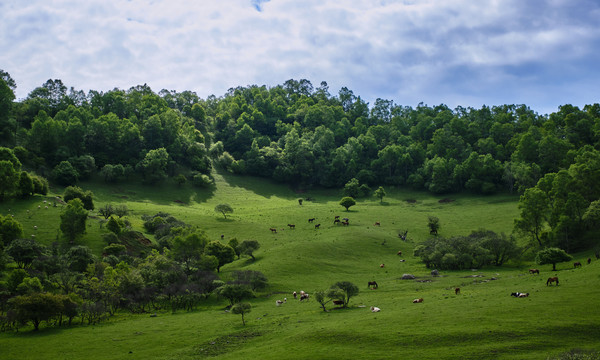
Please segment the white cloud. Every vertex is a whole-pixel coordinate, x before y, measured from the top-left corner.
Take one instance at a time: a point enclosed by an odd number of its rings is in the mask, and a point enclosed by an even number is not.
[[[155,89],[193,90],[203,97],[213,94],[220,96],[230,87],[254,84],[273,86],[292,78],[308,78],[316,86],[323,80],[328,81],[332,94],[344,85],[372,103],[377,96],[414,107],[420,101],[477,107],[483,104],[525,103],[548,112],[566,101],[581,104],[594,101],[590,94],[597,94],[600,33],[597,21],[600,6],[590,1],[563,2],[501,0],[482,2],[459,0],[370,1],[294,0],[229,0],[225,2],[188,1],[184,0],[80,1],[73,0],[33,1],[10,0],[0,5],[0,66],[17,80],[17,96],[21,98],[51,77],[78,89],[103,91],[146,83]],[[574,93],[540,96],[558,85],[574,89]],[[569,68],[567,79],[559,70]]]

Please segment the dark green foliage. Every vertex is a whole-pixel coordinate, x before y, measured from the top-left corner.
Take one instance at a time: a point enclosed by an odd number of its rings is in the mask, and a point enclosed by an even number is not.
[[[52,170],[51,175],[52,179],[61,185],[66,186],[73,185],[78,182],[79,174],[69,161],[62,161]]]
[[[343,282],[338,282],[331,286],[328,292],[328,297],[342,300],[344,303],[343,307],[347,307],[349,303],[351,297],[358,295],[359,291],[358,287],[352,283],[347,281],[341,281]]]
[[[437,235],[439,230],[441,226],[440,223],[439,218],[438,218],[434,216],[428,216],[428,225],[430,232],[430,234],[435,235]]]
[[[74,186],[68,186],[65,190],[64,195],[63,193],[63,198],[65,202],[69,202],[71,200],[76,198],[80,199],[83,204],[83,207],[87,210],[93,210],[94,208],[93,198],[93,194],[90,190],[86,191],[82,190],[80,187]]]
[[[230,284],[226,284],[216,289],[215,292],[220,296],[226,298],[229,302],[231,306],[242,301],[242,300],[253,297],[255,295],[249,287],[244,285]]]
[[[9,302],[9,306],[16,311],[18,321],[23,323],[32,322],[35,331],[39,330],[39,326],[42,321],[48,320],[59,315],[64,309],[64,296],[47,293],[33,293],[33,294],[14,297]]]
[[[73,271],[80,272],[84,272],[89,264],[94,263],[95,257],[89,247],[81,245],[77,245],[70,248],[65,255],[69,269]]]
[[[238,246],[238,247],[240,254],[248,255],[249,256],[254,260],[255,260],[253,253],[260,248],[260,243],[256,240],[243,240]]]
[[[22,236],[23,234],[23,228],[21,224],[11,216],[6,216],[0,215],[0,238],[2,246],[7,246],[14,240]]]
[[[254,291],[263,289],[267,287],[268,281],[266,277],[262,272],[253,270],[237,270],[233,272],[233,283],[235,284],[248,286],[250,288]]]
[[[118,220],[111,216],[107,223],[106,224],[106,229],[110,231],[116,235],[118,235],[120,234],[122,230],[122,226],[119,222]]]
[[[205,252],[206,255],[210,255],[214,256],[218,259],[218,263],[217,270],[219,272],[221,267],[228,263],[233,262],[236,255],[234,249],[227,245],[225,245],[217,241],[212,241],[206,245]]]
[[[343,197],[340,201],[339,205],[340,204],[342,206],[348,211],[350,207],[354,206],[356,203],[356,201],[351,197]]]
[[[558,248],[547,248],[540,251],[536,254],[535,262],[541,265],[548,264],[553,264],[553,271],[556,271],[556,263],[564,262],[572,260],[572,256],[568,254],[563,250]]]
[[[29,197],[33,194],[35,190],[33,181],[31,177],[27,172],[23,171],[20,176],[17,191],[20,197],[25,198]]]
[[[499,266],[511,259],[517,258],[519,252],[514,239],[507,238],[503,233],[499,235],[489,230],[478,230],[473,232],[468,236],[455,236],[451,238],[445,238],[441,237],[431,238],[416,246],[414,250],[414,255],[420,257],[427,267],[431,268],[449,270],[456,270],[474,268],[492,264]]]
[[[89,213],[84,209],[83,204],[80,199],[76,198],[67,203],[67,204],[60,216],[61,219],[60,228],[65,237],[72,243],[79,237],[85,233],[86,227],[86,221]]]
[[[46,250],[45,246],[38,243],[32,239],[14,239],[6,248],[6,254],[10,256],[15,262],[19,268],[29,268],[35,259],[43,255]]]
[[[233,213],[233,208],[228,204],[217,204],[219,205],[215,206],[215,212],[219,212],[223,214],[224,218],[226,218],[226,214],[229,213]]]
[[[252,307],[250,303],[236,303],[231,309],[232,314],[237,314],[241,315],[243,324],[245,327],[245,324],[244,315],[250,312]]]

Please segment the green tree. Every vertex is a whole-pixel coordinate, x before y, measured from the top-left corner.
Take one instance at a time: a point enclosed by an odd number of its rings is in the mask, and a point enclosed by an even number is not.
[[[178,174],[174,179],[175,183],[180,187],[184,185],[187,181],[187,178],[182,174]]]
[[[253,252],[259,249],[260,245],[258,241],[256,240],[243,240],[239,245],[240,253],[243,254],[250,256],[254,261],[255,259]]]
[[[356,201],[351,197],[343,197],[340,202],[339,204],[347,209],[345,210],[348,211],[350,210],[348,209],[356,204]]]
[[[220,272],[220,268],[226,264],[230,263],[234,260],[236,255],[234,249],[227,245],[225,245],[217,241],[213,241],[208,243],[205,249],[205,254],[215,256],[218,260],[217,272]]]
[[[21,224],[11,216],[6,216],[0,215],[0,242],[3,246],[7,246],[14,240],[22,236],[23,234],[23,228]]]
[[[355,178],[353,178],[347,182],[344,187],[343,191],[343,195],[347,197],[351,197],[356,198],[360,196],[360,192],[359,187],[360,189],[359,181]]]
[[[229,240],[228,245],[233,248],[239,260],[241,253],[239,247],[239,241],[236,239],[238,238],[233,238]]]
[[[20,171],[14,167],[13,163],[9,161],[5,160],[0,160],[0,201],[4,199],[6,195],[9,195],[13,193],[17,187],[19,181],[20,175]]]
[[[249,298],[254,296],[254,293],[247,286],[234,284],[226,284],[214,290],[218,296],[224,297],[229,300],[230,306],[240,302],[244,299]]]
[[[65,237],[72,243],[80,236],[84,234],[86,230],[86,221],[89,213],[84,209],[82,201],[76,198],[67,203],[67,205],[60,216],[61,220],[60,224],[60,228]]]
[[[344,298],[340,299],[344,301],[344,307],[347,307],[351,297],[358,295],[359,291],[359,288],[354,284],[350,282],[346,281],[341,281],[343,282],[338,282],[331,286],[330,290],[337,291],[338,289],[342,291],[343,297]]]
[[[68,186],[65,190],[63,196],[64,202],[68,202],[73,199],[77,198],[81,200],[83,204],[83,207],[87,210],[93,210],[94,208],[93,197],[93,193],[89,190],[85,191],[79,187],[75,186]]]
[[[430,230],[430,234],[437,235],[439,230],[441,226],[440,223],[439,218],[438,218],[434,216],[428,216],[428,226]]]
[[[89,247],[81,245],[77,245],[70,248],[65,255],[66,261],[67,259],[67,264],[70,270],[83,273],[86,269],[88,265],[93,263],[96,259],[93,253]]]
[[[6,253],[11,256],[19,268],[26,268],[30,267],[34,260],[44,254],[46,248],[32,239],[14,239],[6,249]]]
[[[549,211],[548,206],[548,199],[545,193],[541,190],[537,188],[531,188],[526,190],[524,194],[520,198],[518,208],[521,210],[520,217],[514,221],[514,230],[518,233],[531,236],[532,240],[535,240],[541,248],[543,245],[541,235],[547,221]]]
[[[384,202],[383,201],[383,198],[387,195],[383,187],[381,185],[376,191],[375,189],[374,195],[378,198],[380,199],[380,203]]]
[[[61,185],[66,186],[75,184],[78,180],[79,176],[78,172],[76,170],[69,161],[62,161],[52,170],[51,175],[52,179]]]
[[[35,331],[39,330],[40,323],[59,315],[63,309],[63,296],[49,293],[32,293],[34,294],[18,296],[9,301],[9,306],[15,311],[20,322],[27,322],[31,321],[34,326]]]
[[[203,232],[197,231],[185,236],[176,236],[171,241],[171,250],[170,254],[173,259],[180,262],[187,263],[191,261],[198,260],[203,254],[208,243],[208,236]]]
[[[146,155],[142,161],[137,164],[136,169],[142,173],[145,182],[152,184],[157,183],[167,178],[167,167],[169,158],[169,154],[165,148],[157,148],[159,149],[150,150]]]
[[[572,256],[568,254],[563,250],[558,248],[547,248],[540,251],[536,254],[535,262],[541,265],[549,264],[553,264],[553,271],[556,271],[556,263],[569,261],[572,260]]]
[[[219,212],[223,214],[223,215],[226,220],[226,214],[229,213],[233,213],[233,208],[228,204],[217,204],[219,205],[215,206],[215,212]]]
[[[30,196],[34,193],[34,189],[35,190],[33,181],[30,175],[26,171],[22,171],[19,179],[17,192],[21,197],[26,198]]]
[[[251,312],[251,308],[252,308],[250,303],[236,303],[231,309],[232,314],[237,314],[241,315],[243,324],[245,327],[245,324],[244,315]]]
[[[111,216],[106,225],[106,228],[110,231],[116,235],[118,235],[121,233],[122,229],[121,225],[118,220]]]

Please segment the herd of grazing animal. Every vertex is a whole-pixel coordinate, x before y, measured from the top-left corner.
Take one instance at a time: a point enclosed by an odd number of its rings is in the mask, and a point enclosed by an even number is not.
[[[341,220],[339,215],[335,215],[333,224],[336,225],[348,226],[350,225],[349,220],[349,218],[341,218]],[[316,219],[317,218],[309,218],[307,222],[313,224]],[[378,227],[382,226],[380,221],[376,221],[373,225]],[[318,223],[313,225],[315,229],[320,229],[321,223]],[[291,229],[295,229],[296,225],[294,224],[287,224],[287,226]],[[273,234],[277,234],[277,228],[270,228],[270,230]],[[406,233],[403,235],[406,236]]]

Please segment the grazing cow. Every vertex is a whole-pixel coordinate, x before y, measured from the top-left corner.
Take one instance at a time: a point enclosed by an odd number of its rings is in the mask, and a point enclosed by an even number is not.
[[[521,298],[528,297],[529,295],[529,293],[525,293],[515,292],[510,294],[512,295],[510,296],[518,297],[516,298]]]
[[[455,295],[459,295],[460,293],[460,289],[461,288],[457,287],[455,289]]]
[[[344,304],[344,300],[332,300],[333,304],[337,306],[345,305]]]
[[[377,289],[378,287],[378,285],[376,281],[369,281],[368,283],[368,287],[371,289],[371,287],[373,287],[372,289]]]
[[[403,255],[402,254],[402,251],[398,251],[397,254],[399,256]]]
[[[384,268],[385,266],[385,265],[383,262],[381,265],[380,263],[380,268]]]
[[[221,238],[222,241],[224,239],[224,235],[222,233]]]
[[[591,262],[591,258],[588,258],[587,260],[588,266]]]
[[[290,227],[290,229],[295,229],[295,224],[287,224],[288,227]]]
[[[281,306],[284,302],[280,300],[276,300],[276,306]]]
[[[421,303],[425,300],[422,298],[417,298],[419,299],[415,299],[414,298],[413,303]]]
[[[338,221],[340,217],[341,216],[337,215],[333,218],[336,219],[338,219]]]
[[[341,224],[344,226],[348,226],[349,224],[349,222],[347,221],[343,221]]]
[[[270,231],[273,233],[277,233],[277,229],[275,228],[270,228]]]
[[[371,306],[370,308],[372,312],[380,312],[381,310],[381,309],[377,307]]]
[[[294,290],[293,295],[294,299],[297,299],[297,292],[295,291]]]
[[[342,218],[343,221],[348,222],[349,222],[349,218]]]
[[[574,262],[574,266],[575,268],[580,267],[582,266],[581,262]]]
[[[300,299],[300,301],[307,300],[309,299],[309,294],[305,293],[303,294],[301,294]]]
[[[339,219],[335,219],[334,221],[334,225],[337,224],[341,223]]]
[[[321,224],[320,223],[315,225],[315,229],[319,229]]]
[[[559,285],[559,281],[558,277],[551,277],[549,278],[548,278],[547,282],[547,286],[553,284],[551,283],[556,282],[557,287]]]
[[[380,222],[378,222],[380,221],[376,222],[375,221],[374,226],[380,226]]]
[[[310,223],[314,223],[312,222],[316,219],[315,218],[312,218],[308,219],[309,224]]]
[[[538,274],[539,276],[539,269],[529,269],[529,273],[532,274]]]

